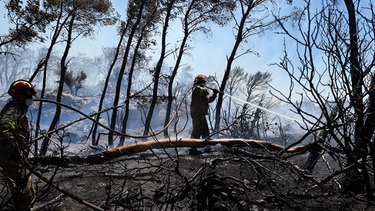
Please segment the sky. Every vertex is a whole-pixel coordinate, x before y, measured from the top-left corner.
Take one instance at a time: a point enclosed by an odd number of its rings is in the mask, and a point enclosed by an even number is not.
[[[192,44],[194,48],[191,52],[192,56],[184,56],[182,64],[186,64],[191,66],[193,70],[192,75],[196,75],[200,74],[207,75],[215,75],[221,80],[227,64],[226,59],[231,52],[234,42],[234,37],[230,26],[222,28],[218,27],[213,27],[213,35],[210,39],[198,33]],[[274,66],[270,66],[271,63],[277,63],[283,54],[283,44],[284,36],[269,32],[264,36],[260,36],[256,35],[250,38],[249,42],[246,46],[251,47],[259,53],[259,57],[253,54],[249,54],[240,58],[234,62],[234,66],[241,66],[250,74],[259,71],[267,71],[272,73],[273,82],[270,84],[287,95],[290,87],[285,84],[289,82],[289,76],[282,70]],[[74,44],[78,52],[82,53],[100,55],[102,46],[117,46],[117,39],[108,39],[108,37],[113,37],[117,33],[115,27],[107,27],[97,32],[96,38],[93,40],[86,39]],[[112,0],[113,7],[122,15],[122,19],[125,19],[125,13],[127,5],[127,1],[119,0]],[[176,22],[171,25],[172,31],[169,31],[169,37],[182,37],[182,32],[180,22]],[[174,64],[173,58],[169,58],[165,61],[171,65]],[[156,62],[159,57],[156,50],[153,63]],[[171,39],[167,40],[171,45],[177,44]]]
[[[194,76],[199,74],[208,75],[216,75],[221,81],[227,63],[226,59],[231,52],[234,42],[234,38],[231,26],[222,28],[218,27],[212,27],[212,37],[208,38],[202,35],[196,36],[192,44],[194,48],[191,52],[192,57],[184,56],[182,63],[192,66],[193,71],[190,73]],[[288,95],[289,91],[289,77],[285,71],[275,66],[270,66],[270,64],[279,62],[283,54],[283,48],[284,36],[271,31],[262,36],[257,35],[250,37],[244,47],[252,47],[253,50],[259,53],[259,57],[253,54],[249,54],[238,59],[234,62],[233,66],[239,66],[245,69],[246,72],[251,74],[260,71],[264,72],[267,71],[272,73],[273,80],[271,85],[284,94]],[[95,39],[83,39],[73,44],[72,49],[73,54],[83,53],[89,56],[96,56],[100,55],[102,51],[102,47],[111,47],[117,45],[117,39],[114,39],[117,33],[115,25],[114,27],[97,28]],[[125,15],[127,5],[127,1],[121,0],[112,0],[112,3],[117,12],[119,12],[124,21]],[[170,25],[173,30],[169,32],[169,37],[176,37],[177,40],[182,34],[181,27],[179,21]],[[2,25],[7,22],[3,14],[0,21]],[[171,65],[174,64],[173,58],[170,58],[165,61]],[[153,62],[156,63],[159,56],[156,51]],[[176,45],[175,40],[167,40],[172,45]],[[0,12],[5,15],[5,10],[1,6]],[[5,30],[4,26],[0,30]],[[288,44],[294,45],[292,42]],[[0,33],[7,33],[3,31]]]
[[[269,64],[279,63],[283,55],[285,40],[287,48],[288,55],[295,59],[296,51],[296,42],[291,40],[287,36],[276,33],[278,30],[266,32],[263,36],[255,35],[249,38],[244,47],[250,47],[259,54],[259,57],[253,54],[249,54],[238,59],[234,63],[232,67],[239,66],[245,69],[246,73],[253,74],[259,71],[263,72],[267,71],[272,74],[272,79],[271,86],[288,97],[290,90],[290,80],[289,76],[285,71],[274,65]],[[234,37],[231,24],[227,27],[212,27],[212,37],[208,38],[202,35],[196,36],[192,44],[194,49],[190,51],[191,57],[184,56],[181,63],[189,65],[194,70],[190,73],[194,76],[199,74],[208,75],[215,75],[221,80],[227,64],[226,58],[231,52],[234,42]],[[113,47],[118,44],[116,27],[95,28],[96,34],[94,39],[82,39],[77,42],[73,43],[72,50],[73,55],[82,53],[88,56],[99,56],[102,52],[102,47]],[[182,33],[180,23],[176,22],[170,25],[173,30],[169,30],[169,38],[174,37],[175,39],[166,40],[172,45],[176,44],[175,40],[180,40]],[[127,5],[127,1],[121,0],[112,0],[113,7],[122,15],[124,21]],[[299,101],[302,91],[299,87],[295,87],[292,97],[292,101]],[[0,16],[0,24],[5,25],[7,22],[5,15],[4,15]],[[159,55],[156,50],[153,62],[156,64]],[[174,64],[173,59],[167,59],[165,62],[170,65]],[[5,27],[0,27],[0,34],[6,33]],[[5,10],[0,5],[0,13],[5,14]],[[241,100],[246,100],[244,96],[234,96]],[[295,60],[296,67],[300,64],[298,59]],[[275,91],[271,92],[278,95]],[[239,101],[236,103],[243,103]]]

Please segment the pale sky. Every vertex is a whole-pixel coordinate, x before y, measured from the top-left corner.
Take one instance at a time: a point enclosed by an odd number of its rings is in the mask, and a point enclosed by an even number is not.
[[[185,56],[181,63],[190,65],[193,69],[192,75],[202,74],[207,75],[216,75],[220,80],[226,67],[226,58],[231,52],[234,41],[234,37],[230,26],[223,28],[213,27],[213,37],[209,39],[202,35],[196,36],[193,45],[194,49],[190,52],[192,57]],[[249,54],[242,57],[235,61],[232,67],[237,66],[243,67],[247,73],[254,73],[257,71],[267,71],[272,73],[272,81],[271,85],[287,95],[289,91],[289,78],[286,72],[275,66],[269,66],[269,64],[279,62],[279,58],[283,57],[283,45],[284,35],[278,35],[271,31],[262,37],[256,35],[248,39],[247,47],[252,47],[254,51],[258,51],[260,58],[253,54]],[[104,27],[106,28],[96,29],[96,37],[94,40],[86,39],[73,43],[72,50],[73,53],[83,53],[89,56],[100,55],[102,47],[111,47],[117,45],[116,27]],[[127,1],[121,0],[113,0],[112,2],[115,9],[123,16],[122,19],[125,19]],[[180,24],[177,22],[170,26],[174,29],[169,32],[169,36],[178,38],[182,34]],[[164,61],[172,66],[174,63],[172,57]],[[155,61],[160,57],[157,50],[154,57]],[[7,20],[4,14],[0,21],[3,23]],[[295,44],[289,47],[291,51],[295,51]],[[174,40],[167,40],[171,45],[175,45]],[[3,7],[1,7],[1,13],[5,12]]]

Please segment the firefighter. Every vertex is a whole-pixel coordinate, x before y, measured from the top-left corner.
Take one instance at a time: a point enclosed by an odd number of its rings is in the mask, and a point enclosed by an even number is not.
[[[37,93],[34,89],[35,86],[25,80],[17,80],[11,84],[8,93],[12,98],[11,99],[0,112],[0,168],[7,181],[9,187],[12,193],[12,198],[14,202],[15,210],[20,211],[30,210],[35,199],[35,190],[31,178],[29,170],[27,168],[28,156],[30,143],[29,142],[29,127],[28,119],[26,115],[28,108],[33,103],[33,97]]]
[[[191,138],[194,139],[207,138],[209,135],[209,130],[206,118],[207,113],[208,115],[209,104],[215,100],[217,96],[218,90],[213,88],[213,94],[209,96],[209,90],[206,86],[206,79],[204,75],[199,75],[195,77],[194,86],[192,90],[192,99],[190,107],[190,112],[192,119],[193,131],[192,129]],[[192,148],[190,151],[192,155],[197,148]]]

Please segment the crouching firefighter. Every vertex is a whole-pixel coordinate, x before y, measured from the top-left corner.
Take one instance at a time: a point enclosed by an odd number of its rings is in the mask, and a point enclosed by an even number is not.
[[[33,103],[33,96],[37,93],[34,89],[35,85],[33,85],[27,81],[23,80],[17,80],[11,84],[8,93],[12,98],[0,112],[0,168],[12,193],[12,197],[14,204],[14,210],[21,211],[30,210],[35,199],[35,190],[31,178],[29,170],[27,168],[28,156],[30,143],[29,142],[29,124],[26,115],[28,108]]]

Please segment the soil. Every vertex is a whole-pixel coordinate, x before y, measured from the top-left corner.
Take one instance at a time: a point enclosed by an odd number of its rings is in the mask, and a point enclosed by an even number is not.
[[[60,198],[43,210],[70,211],[96,210],[84,204],[83,200],[104,210],[213,210],[217,211],[226,210],[255,210],[259,211],[272,210],[368,210],[375,210],[375,207],[368,204],[364,195],[353,195],[341,193],[339,183],[334,181],[323,184],[318,184],[308,177],[300,175],[296,168],[295,163],[264,156],[260,151],[250,152],[238,148],[215,147],[208,153],[203,153],[196,155],[190,155],[181,150],[178,155],[173,150],[142,153],[123,157],[100,164],[71,164],[67,167],[47,166],[39,166],[35,169],[44,177],[49,179],[53,178],[53,184],[80,199],[74,199],[63,194],[44,182],[34,175],[33,179],[38,191],[38,196],[36,207],[53,200],[57,197]],[[322,175],[308,175],[315,179]]]

